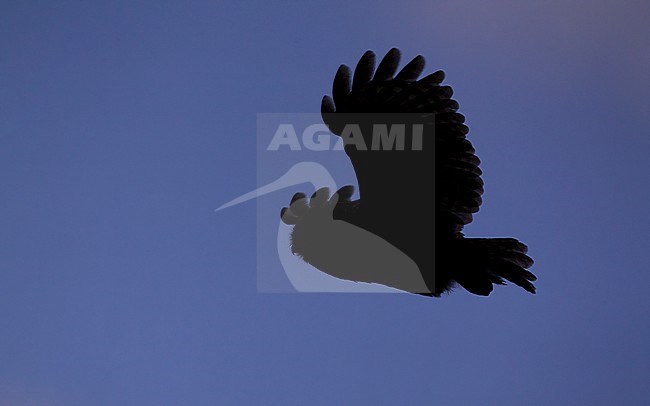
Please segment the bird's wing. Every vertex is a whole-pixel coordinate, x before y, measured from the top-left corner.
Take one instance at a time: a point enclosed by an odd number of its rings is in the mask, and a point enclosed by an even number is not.
[[[401,52],[393,47],[375,68],[375,54],[368,50],[359,61],[352,76],[348,66],[341,65],[336,74],[331,97],[325,96],[322,101],[321,111],[325,122],[335,134],[343,135],[343,125],[355,121],[354,116],[363,117],[359,120],[383,121],[383,117],[405,117],[425,123],[422,150],[413,150],[408,143],[404,151],[370,151],[371,143],[364,132],[368,150],[360,151],[357,143],[346,143],[345,149],[353,164],[359,185],[361,207],[374,214],[416,222],[423,209],[432,212],[432,198],[435,202],[436,230],[455,234],[472,221],[472,215],[479,210],[483,188],[479,160],[471,143],[466,137],[469,128],[464,124],[465,117],[457,112],[459,105],[452,97],[452,87],[441,85],[445,72],[438,71],[418,79],[424,68],[425,62],[422,56],[415,57],[397,73]]]

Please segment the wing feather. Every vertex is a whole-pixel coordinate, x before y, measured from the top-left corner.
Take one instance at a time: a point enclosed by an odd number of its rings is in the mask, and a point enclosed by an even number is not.
[[[465,124],[465,116],[457,112],[459,105],[453,98],[453,88],[441,84],[446,77],[441,69],[418,80],[425,67],[425,59],[419,54],[396,75],[401,55],[399,50],[393,48],[382,59],[373,75],[376,55],[369,50],[362,56],[356,67],[351,85],[349,69],[344,65],[340,67],[334,79],[333,98],[325,97],[322,103],[323,119],[335,133],[339,127],[333,124],[338,113],[410,113],[431,114],[435,123],[435,165],[408,151],[394,157],[372,156],[346,150],[352,161],[360,186],[361,205],[371,205],[378,208],[376,212],[400,210],[406,213],[413,211],[413,205],[430,204],[422,190],[432,189],[435,183],[435,201],[436,227],[446,228],[448,233],[459,233],[464,226],[472,221],[472,215],[478,211],[482,202],[483,184],[481,177],[480,162],[470,141],[466,137],[470,129]],[[417,203],[418,197],[426,202]],[[403,198],[406,193],[412,198]],[[401,198],[390,198],[399,194]],[[414,175],[415,170],[422,172]]]

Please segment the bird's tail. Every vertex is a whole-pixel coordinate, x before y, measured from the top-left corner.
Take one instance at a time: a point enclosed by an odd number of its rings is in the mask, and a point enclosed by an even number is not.
[[[460,261],[453,271],[453,279],[470,292],[479,295],[487,296],[492,290],[494,284],[505,285],[507,280],[533,294],[537,291],[532,283],[537,277],[526,269],[533,265],[533,260],[526,254],[528,249],[526,245],[513,238],[462,238],[457,240],[456,239]]]

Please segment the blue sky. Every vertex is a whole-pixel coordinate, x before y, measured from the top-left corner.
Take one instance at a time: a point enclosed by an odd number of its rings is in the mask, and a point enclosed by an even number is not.
[[[650,398],[649,251],[648,247],[650,88],[649,6],[645,1],[450,2],[91,2],[4,1],[0,2],[0,405],[361,404],[611,404],[642,405]],[[516,236],[529,245],[539,279],[536,297],[512,287],[497,288],[490,298],[475,297],[461,290],[437,300],[405,295],[371,294],[257,294],[255,202],[215,213],[213,208],[256,187],[255,140],[257,113],[315,113],[340,63],[353,64],[367,48],[382,54],[395,45],[407,59],[421,52],[428,60],[428,72],[443,68],[470,126],[470,136],[483,163],[486,186],[483,209],[466,231],[468,236]]]

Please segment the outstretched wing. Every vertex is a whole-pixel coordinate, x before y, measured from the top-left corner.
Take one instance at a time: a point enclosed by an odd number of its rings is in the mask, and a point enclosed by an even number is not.
[[[357,145],[347,143],[345,149],[353,164],[359,185],[360,203],[370,222],[377,224],[377,216],[382,216],[384,225],[388,214],[397,221],[415,224],[422,221],[421,213],[427,210],[432,214],[432,200],[435,200],[435,214],[436,234],[457,235],[464,226],[472,221],[472,215],[480,209],[483,186],[479,162],[471,143],[466,137],[469,130],[464,123],[465,117],[457,112],[459,105],[452,97],[452,87],[441,85],[445,72],[437,71],[417,80],[425,67],[424,57],[418,55],[396,74],[400,59],[400,51],[393,47],[375,68],[375,54],[369,50],[361,57],[352,76],[349,68],[342,64],[334,79],[332,98],[324,96],[321,108],[324,121],[334,133],[341,135],[342,124],[349,122],[354,115],[375,114],[413,114],[431,130],[424,133],[423,150],[406,149],[387,153],[375,151],[360,151]]]

